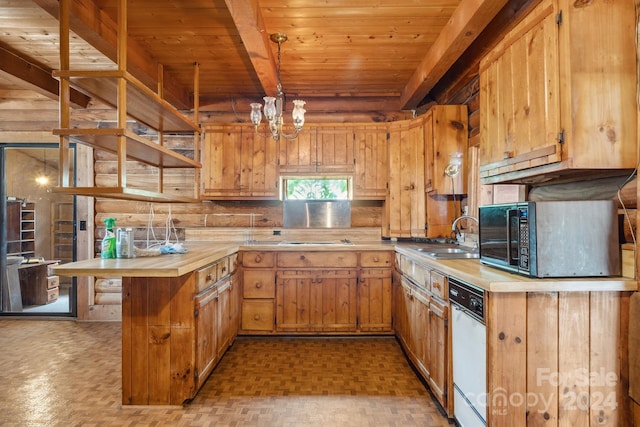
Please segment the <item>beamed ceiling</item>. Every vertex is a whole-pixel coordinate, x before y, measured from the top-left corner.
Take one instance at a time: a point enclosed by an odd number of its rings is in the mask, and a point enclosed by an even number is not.
[[[335,113],[345,121],[352,117],[379,120],[392,119],[395,114],[421,108],[433,102],[446,102],[476,77],[478,60],[514,22],[539,1],[533,0],[128,0],[128,70],[152,88],[156,89],[159,67],[163,69],[165,98],[181,109],[188,110],[193,107],[194,63],[199,63],[201,110],[220,121],[248,121],[249,102],[260,101],[265,94],[274,95],[277,78],[277,45],[269,40],[270,33],[283,32],[290,38],[282,47],[281,79],[288,101],[298,97],[305,100],[309,117]],[[58,0],[0,0],[0,130],[22,130],[31,124],[32,129],[47,128],[48,122],[57,120],[57,81],[51,77],[51,71],[59,67]],[[113,67],[116,55],[118,0],[71,0],[71,69],[96,69]],[[98,108],[94,101],[79,93],[72,93],[72,103],[79,108]],[[10,110],[23,112],[12,116]]]

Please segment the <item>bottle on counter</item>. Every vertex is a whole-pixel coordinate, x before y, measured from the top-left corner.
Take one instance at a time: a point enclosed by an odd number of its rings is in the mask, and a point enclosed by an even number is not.
[[[116,252],[117,258],[130,258],[134,257],[133,236],[133,228],[118,228],[116,232]]]
[[[117,253],[116,248],[116,238],[114,230],[116,218],[106,218],[105,221],[106,228],[105,235],[102,241],[101,250],[101,258],[107,259],[112,258],[116,258]]]

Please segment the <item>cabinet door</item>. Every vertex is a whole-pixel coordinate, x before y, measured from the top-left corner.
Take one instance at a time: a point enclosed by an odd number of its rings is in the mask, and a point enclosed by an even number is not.
[[[358,299],[359,303],[358,327],[360,331],[370,331],[387,332],[392,330],[392,303],[391,268],[372,268],[360,270],[358,285],[359,297]]]
[[[430,303],[428,340],[429,342],[429,374],[430,372],[429,382],[430,388],[434,395],[443,407],[447,408],[448,356],[448,307],[445,303],[433,298]]]
[[[242,301],[242,289],[238,274],[234,274],[229,278],[230,282],[230,325],[232,340],[233,341],[237,335],[240,328],[240,317]]]
[[[217,324],[218,320],[217,307],[217,291],[216,287],[211,287],[196,297],[195,302],[195,323],[196,345],[195,365],[196,390],[204,382],[216,363],[218,354],[217,341],[218,341],[217,334],[218,329]]]
[[[385,214],[383,230],[384,237],[425,237],[425,222],[426,218],[424,184],[425,180],[424,157],[424,133],[422,121],[402,122],[397,125],[393,125],[390,132],[389,147],[389,191],[385,203]]]
[[[356,200],[384,200],[387,193],[388,171],[388,133],[386,127],[363,127],[354,129],[355,153],[356,160],[353,187],[353,198]]]
[[[429,328],[429,310],[430,298],[428,294],[424,291],[415,287],[412,291],[412,305],[410,315],[410,326],[411,341],[413,346],[412,351],[415,358],[414,363],[425,379],[428,379],[430,375],[430,351]]]
[[[205,136],[205,143],[202,150],[202,194],[204,198],[213,199],[275,199],[278,195],[277,159],[278,151],[278,143],[269,138],[256,134],[251,126],[208,126]]]
[[[552,1],[545,1],[520,24],[486,57],[482,60],[480,72],[480,165],[481,177],[487,177],[495,174],[524,169],[560,161],[562,147],[557,135],[560,131],[558,30]]]
[[[353,131],[350,127],[340,126],[324,126],[317,129],[317,152],[316,171],[326,173],[339,173],[352,174],[355,169],[355,148]]]
[[[296,271],[286,270],[278,273],[276,295],[276,329],[281,332],[292,331],[323,331],[328,332],[355,331],[357,322],[356,302],[357,292],[356,270],[316,271]]]
[[[336,173],[353,174],[355,166],[355,151],[353,133],[351,127],[345,126],[312,126],[307,125],[301,132],[295,140],[283,140],[280,145],[280,173]]]
[[[425,116],[424,122],[425,138],[425,170],[426,177],[425,190],[442,195],[458,195],[467,194],[467,166],[470,161],[467,157],[468,135],[468,114],[466,105],[439,105],[430,109]],[[460,164],[454,177],[447,175],[446,170],[453,159],[460,159]]]
[[[394,329],[398,338],[405,349],[408,349],[407,325],[408,321],[408,312],[407,308],[408,296],[410,293],[409,289],[403,285],[402,275],[399,272],[394,270],[393,276],[394,296],[393,294],[394,316]]]
[[[233,338],[233,333],[231,325],[231,280],[227,280],[218,286],[217,305],[217,346],[218,353],[221,357],[230,345]]]

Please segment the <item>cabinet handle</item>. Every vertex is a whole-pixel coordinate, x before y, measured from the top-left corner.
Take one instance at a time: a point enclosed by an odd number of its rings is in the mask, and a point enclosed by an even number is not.
[[[260,316],[261,315],[258,314],[254,315],[254,320],[258,321],[259,319],[260,321]]]
[[[225,273],[227,269],[226,265],[225,267],[222,268],[222,272]]]
[[[257,263],[260,263],[262,261],[262,257],[259,255],[258,254],[255,258],[255,260],[253,260]]]
[[[440,289],[440,285],[439,282],[434,282],[433,284],[436,289]]]
[[[262,287],[262,283],[261,282],[257,282],[255,285],[256,288],[260,288]]]
[[[373,260],[373,262],[377,263],[379,262],[379,258],[378,257],[374,257]]]
[[[210,281],[212,278],[211,274],[207,274],[206,279],[206,281]]]
[[[301,260],[305,260],[306,259],[304,255],[301,255],[300,258]]]

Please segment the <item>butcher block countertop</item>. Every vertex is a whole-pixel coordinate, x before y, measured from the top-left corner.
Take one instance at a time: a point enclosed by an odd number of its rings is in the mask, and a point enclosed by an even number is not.
[[[637,281],[629,278],[621,277],[575,278],[558,278],[542,279],[530,278],[506,272],[480,263],[478,259],[467,259],[433,260],[409,248],[417,245],[406,245],[400,244],[396,246],[396,251],[412,258],[447,275],[469,283],[490,292],[560,292],[615,291],[637,291]]]
[[[139,257],[131,259],[94,259],[58,265],[52,268],[56,274],[65,276],[138,277],[178,277],[203,267],[240,250],[269,251],[346,251],[395,250],[447,275],[455,277],[490,292],[550,292],[581,291],[637,291],[637,281],[623,277],[536,279],[508,273],[482,264],[476,259],[433,260],[409,248],[417,245],[384,241],[356,242],[344,244],[340,241],[320,242],[284,242],[220,243],[212,241],[191,241],[183,244],[189,252],[182,254],[170,254],[151,257]]]

